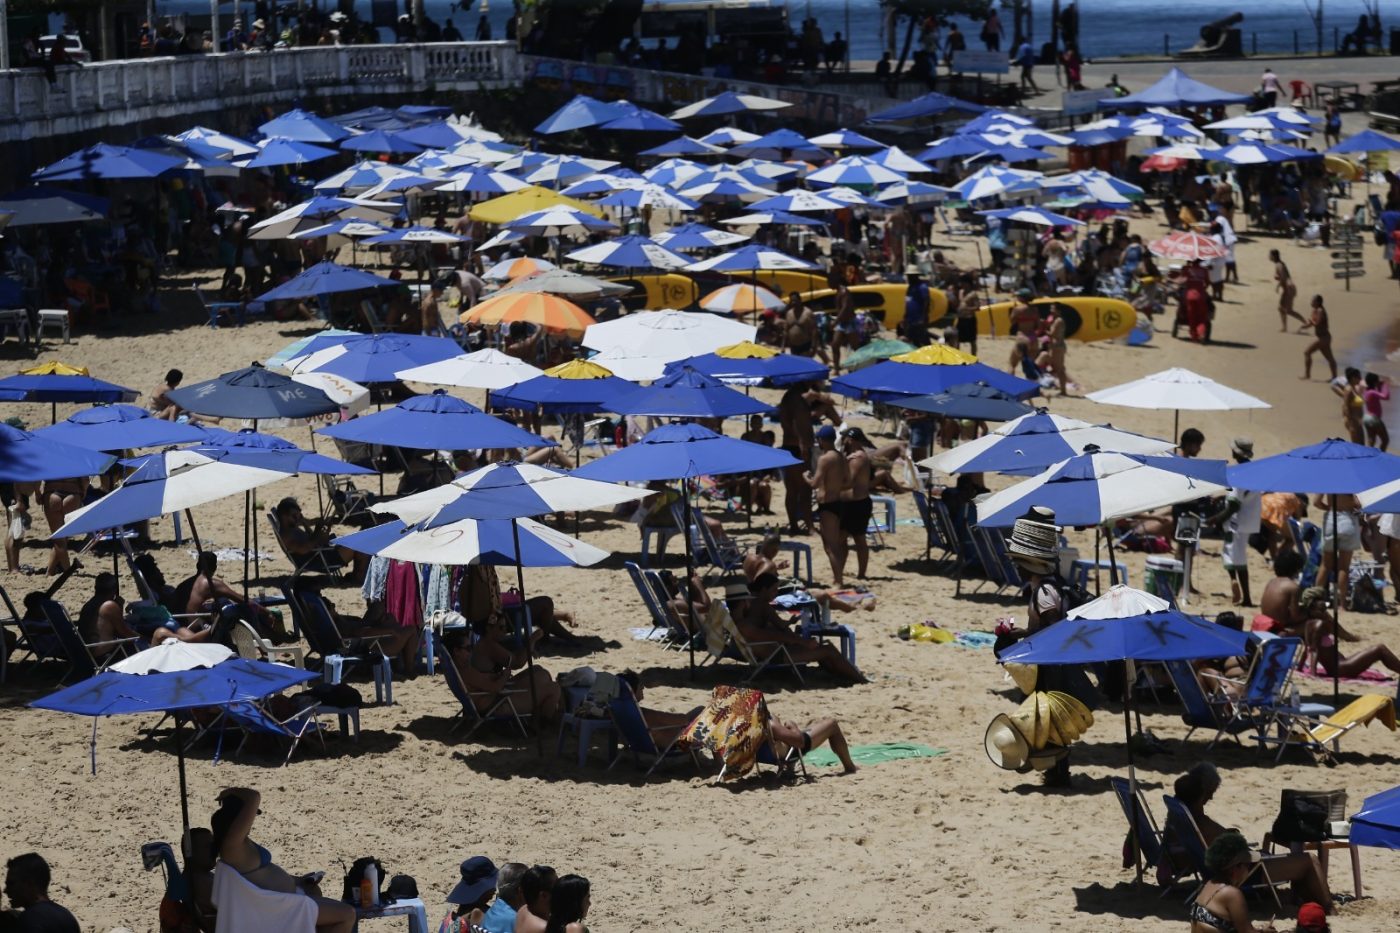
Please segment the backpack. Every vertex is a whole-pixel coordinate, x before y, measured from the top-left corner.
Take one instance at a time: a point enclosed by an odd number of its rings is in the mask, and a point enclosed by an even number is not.
[[[1063,579],[1058,574],[1052,579],[1060,594],[1063,610],[1066,614],[1071,610],[1079,607],[1091,601],[1095,597],[1085,589],[1077,586]]]
[[[1381,587],[1375,579],[1368,574],[1361,574],[1353,577],[1350,583],[1349,590],[1348,611],[1365,614],[1381,613],[1385,611],[1385,607]]]

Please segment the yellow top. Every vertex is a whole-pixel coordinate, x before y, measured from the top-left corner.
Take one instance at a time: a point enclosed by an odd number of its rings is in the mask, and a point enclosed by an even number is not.
[[[891,357],[892,361],[924,365],[962,365],[976,362],[976,357],[943,344],[933,344]]]
[[[87,367],[76,367],[57,361],[49,361],[21,371],[21,374],[30,375],[63,375],[68,376],[81,375],[86,376],[91,374]]]
[[[611,371],[600,365],[586,360],[573,360],[543,371],[544,375],[557,378],[582,380],[607,378],[614,375]]]
[[[586,202],[563,195],[556,191],[539,186],[531,186],[475,205],[469,213],[471,219],[496,224],[503,224],[524,214],[557,206],[563,206],[584,212],[596,217],[603,218],[605,214],[596,207]]]
[[[768,359],[779,355],[778,351],[772,348],[761,346],[751,341],[742,341],[742,342],[720,348],[714,351],[716,356],[727,359]]]

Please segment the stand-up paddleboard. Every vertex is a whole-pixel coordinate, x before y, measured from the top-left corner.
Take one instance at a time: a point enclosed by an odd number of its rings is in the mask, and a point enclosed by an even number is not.
[[[863,312],[876,318],[883,329],[892,330],[904,319],[907,283],[873,283],[847,287],[853,306],[857,312]],[[946,325],[949,305],[946,294],[941,290],[929,287],[929,327],[934,328]],[[836,292],[832,289],[824,288],[803,293],[804,302],[816,312],[834,313],[836,305]]]
[[[1337,155],[1324,155],[1324,166],[1327,173],[1341,178],[1348,181],[1361,181],[1365,179],[1365,172],[1364,167],[1356,162]]]
[[[1066,337],[1084,342],[1094,342],[1121,338],[1133,330],[1137,323],[1137,312],[1129,303],[1118,299],[1099,297],[1057,297],[1032,300],[1031,305],[1043,316],[1048,314],[1052,306],[1059,308],[1066,322]],[[977,312],[978,336],[1009,336],[1011,332],[1011,311],[1015,303],[1011,300],[982,307]]]

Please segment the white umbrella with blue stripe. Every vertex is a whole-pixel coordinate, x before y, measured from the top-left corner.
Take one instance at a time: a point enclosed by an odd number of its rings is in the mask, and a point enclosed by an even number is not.
[[[851,187],[876,187],[906,181],[906,176],[870,158],[861,156],[851,156],[839,160],[807,176],[807,181],[813,184],[833,186],[840,185]]]

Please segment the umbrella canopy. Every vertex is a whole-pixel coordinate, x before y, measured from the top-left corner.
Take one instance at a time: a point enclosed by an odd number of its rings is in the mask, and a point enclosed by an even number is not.
[[[799,464],[798,460],[786,451],[720,435],[696,423],[662,425],[652,430],[639,441],[575,470],[573,475],[585,478],[612,481],[662,481],[701,476],[778,469]]]
[[[258,150],[256,146],[245,139],[201,126],[197,126],[175,135],[171,138],[183,142],[195,140],[214,149],[222,151],[224,158],[239,158],[256,154]]]
[[[14,191],[0,197],[0,210],[12,215],[7,223],[9,227],[79,222],[101,219],[109,213],[110,205],[108,199],[43,185],[35,185]]]
[[[339,124],[321,117],[313,112],[297,109],[293,109],[274,118],[260,125],[257,130],[265,137],[279,137],[311,143],[335,144],[351,135],[351,131]]]
[[[610,406],[612,411],[626,415],[648,415],[662,417],[718,418],[774,412],[773,407],[727,386],[719,380],[699,372],[687,365],[683,365],[647,387],[641,387],[616,399]]]
[[[899,406],[905,409],[928,412],[950,418],[989,421],[1009,421],[1034,413],[1033,407],[1015,399],[1007,393],[992,387],[983,382],[971,382],[954,385],[940,393],[900,399]]]
[[[882,206],[909,204],[915,205],[927,203],[939,203],[954,195],[953,189],[918,181],[910,181],[887,186],[875,195],[875,201]]]
[[[449,338],[406,334],[383,333],[349,338],[332,346],[318,349],[306,356],[288,361],[287,367],[294,374],[324,372],[352,380],[363,385],[397,381],[397,372],[411,367],[440,361],[458,355],[462,348]]]
[[[982,437],[966,442],[921,461],[919,465],[949,473],[974,472],[1032,473],[1083,453],[1090,447],[1103,451],[1150,455],[1170,454],[1174,446],[1171,441],[1148,437],[1045,412],[1036,412],[1019,418]]]
[[[685,181],[683,186],[679,185],[683,197],[707,202],[754,201],[774,194],[774,190],[762,186],[735,172],[727,170],[723,176],[704,179],[697,177]]]
[[[1334,438],[1250,462],[1231,466],[1228,471],[1229,484],[1236,488],[1262,491],[1285,491],[1315,494],[1359,494],[1378,486],[1400,480],[1400,457],[1369,447]]]
[[[707,143],[685,135],[638,153],[643,156],[668,157],[679,157],[697,155],[702,156],[723,154],[726,150],[721,146]]]
[[[184,642],[177,639],[170,639],[157,646],[140,651],[111,665],[109,669],[115,673],[142,675],[192,670],[211,667],[236,656],[231,649],[221,644]]]
[[[168,393],[169,399],[181,408],[198,414],[256,420],[281,419],[303,419],[337,412],[341,406],[322,390],[296,382],[288,376],[272,372],[258,364],[223,374],[215,378],[181,387]]]
[[[600,219],[589,212],[574,209],[564,206],[557,206],[543,210],[527,213],[506,222],[508,228],[541,236],[558,236],[577,235],[591,232],[617,230],[616,224]]]
[[[1053,508],[1057,524],[1090,527],[1122,516],[1226,492],[1225,462],[1178,457],[1160,457],[1098,452],[1076,455],[1029,479],[981,499],[977,505],[977,522],[988,527],[1009,527],[1036,505]]]
[[[155,418],[150,411],[133,405],[116,404],[96,407],[75,413],[61,422],[35,432],[38,436],[95,451],[108,452],[172,444],[200,442],[206,438],[205,431],[196,426]]]
[[[670,158],[645,171],[642,177],[650,183],[669,186],[675,188],[681,188],[692,179],[704,174],[707,170],[699,164],[685,158]]]
[[[531,184],[543,184],[558,187],[567,180],[593,174],[597,170],[585,160],[567,156],[554,156],[532,167],[524,167],[517,171],[519,177]]]
[[[923,396],[943,391],[954,385],[981,381],[1020,400],[1038,394],[1039,388],[1037,383],[1017,378],[959,353],[963,360],[953,358],[944,363],[929,364],[889,359],[837,378],[831,382],[831,391],[852,397],[866,397],[879,401],[898,402],[903,396]]]
[[[336,219],[357,219],[382,222],[390,218],[402,209],[402,205],[392,202],[357,198],[318,196],[282,211],[275,215],[253,225],[250,229],[249,239],[283,239],[294,233],[320,226]]]
[[[907,154],[899,146],[891,146],[870,154],[870,158],[877,163],[891,170],[905,175],[919,173],[932,173],[935,169],[926,163]]]
[[[601,194],[610,194],[641,187],[652,184],[649,179],[625,169],[625,174],[611,173],[597,173],[586,176],[562,189],[562,193],[571,197],[586,197]]]
[[[831,157],[830,153],[811,143],[799,133],[787,128],[781,128],[761,136],[757,139],[735,145],[730,150],[732,154],[758,158],[785,160],[795,158],[823,161]]]
[[[850,156],[836,161],[830,165],[809,174],[806,178],[807,183],[824,186],[875,187],[906,181],[906,176],[870,158],[861,156]]]
[[[344,139],[339,145],[342,150],[350,151],[395,154],[416,154],[422,151],[425,147],[398,134],[380,129],[376,129],[365,133]]]
[[[51,363],[0,379],[0,390],[6,400],[50,403],[65,402],[112,403],[133,401],[140,393],[136,390],[94,378],[82,371],[67,371],[71,368],[55,369]]]
[[[992,165],[981,168],[953,186],[952,189],[962,200],[970,202],[1001,195],[1017,187],[1042,177],[1040,172],[1013,169]]]
[[[107,530],[191,508],[283,479],[291,474],[280,469],[247,465],[247,460],[228,448],[174,449],[145,459],[120,486],[105,496],[68,514],[66,523],[50,537],[65,538]]]
[[[660,245],[645,236],[629,235],[608,240],[575,250],[567,254],[567,258],[590,264],[631,269],[655,269],[670,270],[679,269],[689,265],[691,260]]]
[[[415,396],[391,408],[318,430],[317,434],[341,440],[427,450],[448,449],[503,449],[553,446],[551,441],[517,427],[439,389],[429,395]]]
[[[981,215],[1003,220],[1053,227],[1080,226],[1084,225],[1084,221],[1035,207],[1024,206],[986,211],[978,211]]]
[[[506,259],[494,264],[484,272],[482,277],[489,281],[500,281],[517,279],[525,276],[529,276],[556,268],[554,264],[542,258],[526,257],[519,257]]]
[[[78,151],[52,164],[35,171],[31,177],[37,181],[70,181],[94,179],[154,179],[169,171],[184,167],[183,159],[144,149],[98,143]]]
[[[635,389],[635,384],[616,376],[604,367],[588,361],[574,360],[546,370],[542,375],[523,382],[493,395],[493,402],[497,407],[565,413],[591,413],[610,410],[612,401]]]
[[[751,141],[759,138],[759,134],[749,132],[732,126],[718,128],[711,131],[698,139],[703,143],[724,147],[727,147]]]
[[[275,369],[283,367],[288,361],[306,356],[310,352],[356,336],[361,336],[360,332],[336,328],[329,328],[293,341],[265,360],[262,365],[267,368]]]
[[[544,293],[509,292],[492,296],[461,315],[461,323],[494,324],[507,324],[520,321],[536,325],[550,331],[577,337],[594,323],[594,319],[578,306],[562,298]]]
[[[519,277],[497,291],[495,295],[523,293],[545,293],[584,301],[596,299],[603,296],[618,296],[630,293],[633,288],[628,285],[601,279],[562,269],[553,269]]]
[[[1128,660],[1144,662],[1159,662],[1240,656],[1247,650],[1248,636],[1243,633],[1184,614],[1176,610],[1166,610],[1118,618],[1067,618],[1024,639],[1003,651],[998,660],[1004,663],[1081,664]]]
[[[752,210],[761,211],[803,212],[808,211],[822,212],[839,210],[847,206],[842,202],[833,200],[818,193],[801,189],[793,189],[785,193],[750,204]]]
[[[112,465],[113,458],[103,453],[17,429],[7,424],[0,424],[0,482],[37,482],[46,480],[93,476],[103,473]]]
[[[399,281],[353,268],[339,265],[327,259],[320,262],[289,280],[258,296],[258,300],[266,302],[286,300],[301,300],[336,293],[383,287],[400,287]]]
[[[670,117],[674,120],[682,120],[694,118],[723,116],[745,112],[769,112],[791,106],[789,102],[753,95],[726,91],[718,95],[706,98],[684,106],[671,113]]]
[[[601,101],[587,95],[579,94],[566,103],[534,128],[535,134],[550,135],[600,125],[621,115],[621,109],[614,103]]]
[[[1364,801],[1360,810],[1351,817],[1349,837],[1350,844],[1400,849],[1400,786],[1368,797]]]
[[[598,200],[598,204],[635,210],[649,208],[653,210],[692,211],[699,208],[699,203],[683,197],[658,184],[644,183],[638,186],[630,186]]]
[[[1090,393],[1086,396],[1095,402],[1134,408],[1169,410],[1215,411],[1266,408],[1272,407],[1266,402],[1183,368],[1173,368],[1116,386]]]
[[[783,299],[762,286],[746,283],[736,283],[716,290],[701,298],[698,304],[700,308],[710,312],[729,314],[745,314],[778,309],[784,307],[785,303]]]
[[[1322,158],[1322,153],[1278,143],[1248,142],[1228,146],[1213,154],[1212,159],[1238,165],[1278,163]]]
[[[554,207],[563,207],[586,213],[598,218],[603,216],[602,211],[591,205],[547,188],[535,185],[530,186],[475,205],[469,213],[470,219],[495,224],[506,224],[525,215]]]
[[[1326,154],[1332,154],[1336,155],[1400,150],[1400,141],[1370,129],[1366,129],[1351,136],[1326,150]]]
[[[732,232],[712,228],[700,223],[687,223],[653,235],[653,241],[672,250],[685,250],[708,249],[732,245],[748,240],[748,236]]]
[[[224,449],[232,451],[239,462],[287,473],[304,473],[320,475],[366,475],[375,473],[372,469],[306,450],[280,437],[247,429],[230,431],[215,427],[203,428],[206,438],[199,446],[185,449],[198,453],[210,449]],[[146,457],[122,462],[127,465],[140,465]]]
[[[499,390],[542,374],[542,370],[493,348],[486,348],[474,352],[403,370],[396,374],[401,381],[466,388],[479,388],[491,391]]]
[[[636,312],[607,322],[590,325],[584,334],[582,344],[587,348],[600,351],[615,348],[643,350],[649,356],[668,361],[682,359],[745,340],[754,340],[757,331],[754,326],[708,313],[665,310]]]
[[[291,234],[288,238],[300,240],[326,238],[328,248],[334,248],[349,243],[388,232],[388,228],[369,221],[354,219],[337,220]]]
[[[858,370],[876,363],[915,350],[913,345],[901,340],[877,338],[854,352],[842,358],[841,369]]]
[[[676,370],[685,366],[730,385],[756,385],[785,386],[793,383],[825,380],[828,368],[816,359],[777,352],[771,348],[760,346],[750,341],[739,343],[721,348],[714,352],[693,357],[668,365],[667,370]]]
[[[1176,231],[1162,238],[1148,243],[1151,254],[1168,259],[1186,261],[1199,259],[1205,261],[1222,258],[1227,255],[1227,248],[1209,236],[1187,231]]]
[[[821,218],[789,213],[783,211],[771,210],[773,211],[756,212],[728,218],[720,222],[728,225],[743,226],[750,225],[825,226],[825,221]]]
[[[1127,618],[1135,616],[1165,611],[1171,608],[1169,601],[1149,593],[1135,589],[1125,584],[1113,584],[1110,589],[1099,596],[1067,612],[1067,618],[1098,620]]]
[[[455,243],[468,242],[470,237],[452,233],[446,230],[415,225],[387,231],[366,240],[366,245],[379,246],[403,243]]]
[[[319,673],[267,662],[230,658],[210,667],[137,674],[110,669],[94,677],[65,688],[31,703],[33,708],[91,716],[181,711],[257,700],[320,677]],[[172,651],[164,646],[181,643],[172,640],[148,651]]]
[[[843,128],[808,138],[808,143],[825,149],[876,150],[885,149],[885,144],[851,129]]]
[[[693,263],[687,269],[692,272],[751,272],[763,270],[783,270],[813,271],[819,268],[806,261],[763,245],[754,244]]]
[[[337,151],[310,143],[286,138],[270,138],[259,143],[260,150],[258,154],[240,163],[244,168],[263,168],[290,165],[301,165],[335,156]]]
[[[482,165],[471,165],[453,173],[435,189],[444,192],[459,192],[496,195],[516,192],[530,187],[529,183],[510,175]]]
[[[607,131],[673,132],[683,129],[680,124],[659,114],[626,100],[614,103],[614,116],[602,123],[600,129]]]
[[[1100,109],[1125,109],[1158,106],[1172,108],[1191,106],[1209,106],[1247,103],[1250,95],[1230,92],[1208,85],[1191,78],[1179,68],[1173,67],[1164,77],[1143,91],[1118,98],[1105,98],[1099,102]]]
[[[333,543],[356,551],[414,563],[459,566],[474,564],[532,566],[592,566],[607,558],[610,553],[529,519],[522,518],[515,522],[463,520],[428,530],[418,530],[398,520],[336,539]],[[518,554],[515,545],[517,534],[520,546]]]
[[[935,92],[931,92],[880,112],[868,118],[867,122],[873,123],[892,122],[924,118],[950,112],[977,114],[985,112],[988,108]]]
[[[402,176],[414,177],[415,173],[410,169],[393,164],[366,160],[316,182],[314,189],[319,192],[337,192],[353,189],[361,191],[379,186],[385,182]]]
[[[431,528],[462,520],[482,520],[501,521],[557,512],[602,509],[646,497],[651,491],[609,482],[580,478],[570,473],[537,465],[503,462],[489,465],[457,476],[450,482],[419,493],[371,506],[371,512],[394,515],[405,522]]]

